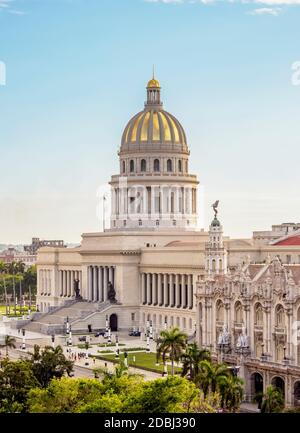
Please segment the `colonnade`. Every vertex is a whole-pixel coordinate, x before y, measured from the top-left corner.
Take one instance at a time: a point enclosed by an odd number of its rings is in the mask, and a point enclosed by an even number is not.
[[[115,266],[88,266],[88,293],[87,297],[88,301],[95,302],[105,302],[108,298],[107,293],[108,295],[108,287],[109,281],[115,287]]]
[[[52,271],[51,270],[43,269],[39,271],[39,280],[40,294],[43,295],[51,295],[51,275]]]
[[[143,305],[149,305],[165,307],[192,309],[193,307],[193,274],[181,274],[141,273],[141,297]]]
[[[79,280],[79,288],[81,291],[81,283],[82,279],[81,275],[82,273],[81,271],[71,270],[60,270],[59,273],[59,292],[61,297],[71,297],[75,296],[74,287],[74,280]]]

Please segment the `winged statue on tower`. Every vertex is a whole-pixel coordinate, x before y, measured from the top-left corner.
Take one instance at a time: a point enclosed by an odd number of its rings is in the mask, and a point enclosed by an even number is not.
[[[216,202],[212,204],[212,207],[215,213],[215,218],[217,217],[218,211],[219,200],[216,201]]]

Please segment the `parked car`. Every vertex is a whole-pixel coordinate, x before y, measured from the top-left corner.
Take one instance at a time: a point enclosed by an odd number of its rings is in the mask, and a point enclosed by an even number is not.
[[[87,340],[86,336],[81,336],[77,339],[81,342],[86,342]]]
[[[104,337],[106,333],[107,332],[100,330],[102,331],[98,331],[93,335],[96,337],[104,336],[102,337]]]
[[[129,336],[140,337],[141,336],[141,332],[139,331],[131,331],[129,334]]]

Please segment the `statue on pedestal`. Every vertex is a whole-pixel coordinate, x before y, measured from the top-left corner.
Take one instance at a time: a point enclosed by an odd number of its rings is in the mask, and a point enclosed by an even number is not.
[[[74,283],[75,299],[77,300],[81,300],[82,298],[82,296],[80,294],[79,284],[80,282],[77,278],[76,280],[75,278]]]
[[[108,282],[108,290],[107,295],[108,299],[111,303],[115,303],[117,302],[116,297],[116,292],[112,283],[110,282]]]

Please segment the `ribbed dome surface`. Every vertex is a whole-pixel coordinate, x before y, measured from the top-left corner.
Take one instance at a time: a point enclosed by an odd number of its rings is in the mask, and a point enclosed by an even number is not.
[[[174,145],[177,149],[179,147],[183,150],[187,150],[186,138],[184,130],[178,120],[171,114],[161,109],[150,109],[137,113],[128,123],[124,131],[122,139],[122,148],[126,148],[129,146],[131,149],[135,144],[138,148],[138,144],[151,144],[155,145],[160,144]]]

